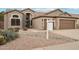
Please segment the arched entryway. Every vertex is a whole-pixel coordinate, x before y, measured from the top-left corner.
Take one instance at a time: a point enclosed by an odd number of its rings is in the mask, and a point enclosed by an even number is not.
[[[32,16],[31,18],[32,14],[30,13],[26,13],[26,25],[24,25],[28,28],[31,28],[32,26]]]

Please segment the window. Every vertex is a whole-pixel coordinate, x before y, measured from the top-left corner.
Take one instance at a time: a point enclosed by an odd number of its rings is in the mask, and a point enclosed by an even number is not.
[[[12,16],[18,18],[20,16],[16,15],[14,15]]]
[[[19,26],[20,24],[20,19],[17,18],[20,16],[17,15],[13,15],[13,16],[11,20],[11,25],[14,26]]]
[[[15,19],[11,19],[11,25],[14,26],[15,24]]]
[[[20,25],[20,19],[16,19],[15,23],[16,21],[16,25]]]
[[[14,26],[19,26],[20,24],[20,19],[11,19],[11,25]]]

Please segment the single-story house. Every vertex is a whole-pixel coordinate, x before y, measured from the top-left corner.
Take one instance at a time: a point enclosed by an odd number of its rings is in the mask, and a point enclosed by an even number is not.
[[[58,9],[48,12],[44,13],[46,12],[37,12],[29,8],[19,11],[20,10],[13,10],[5,13],[4,16],[4,29],[13,28],[18,28],[23,29],[25,27],[37,29],[43,30],[47,30],[48,28],[48,30],[59,29],[74,29],[79,28],[79,15],[77,14],[70,14],[59,9]]]

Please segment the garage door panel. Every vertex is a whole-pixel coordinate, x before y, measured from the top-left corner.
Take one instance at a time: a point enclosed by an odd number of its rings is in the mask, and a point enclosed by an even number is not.
[[[74,29],[75,27],[75,20],[60,20],[60,29]]]

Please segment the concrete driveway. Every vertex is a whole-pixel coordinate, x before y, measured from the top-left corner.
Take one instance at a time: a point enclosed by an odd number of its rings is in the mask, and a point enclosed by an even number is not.
[[[79,29],[72,29],[68,30],[54,30],[53,32],[58,34],[61,35],[68,37],[75,39],[78,39],[79,41]]]
[[[62,44],[49,46],[40,48],[36,48],[33,50],[79,50],[79,41],[75,42],[73,42]]]

